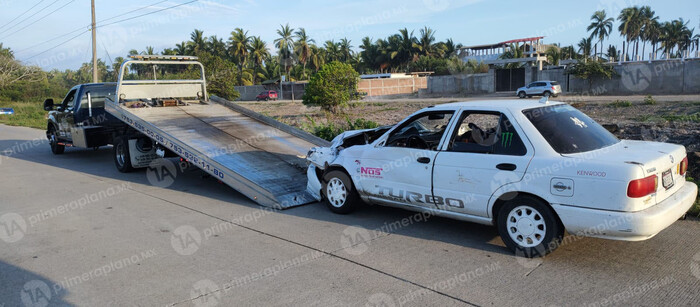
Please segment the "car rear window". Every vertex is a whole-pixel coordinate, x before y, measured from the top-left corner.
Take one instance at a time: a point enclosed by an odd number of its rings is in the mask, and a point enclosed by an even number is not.
[[[610,146],[619,142],[617,138],[603,127],[583,113],[573,107],[566,105],[554,105],[524,110],[523,113],[552,147],[557,152],[561,154],[577,153],[591,151]]]
[[[560,83],[556,81],[552,81],[551,84],[555,86],[558,85],[560,85]]]

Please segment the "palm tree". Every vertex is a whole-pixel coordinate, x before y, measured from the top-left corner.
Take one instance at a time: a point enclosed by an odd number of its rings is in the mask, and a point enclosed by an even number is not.
[[[518,46],[514,44],[510,44],[509,48],[498,58],[504,59],[508,59],[523,58],[524,53],[523,52],[523,47]],[[521,67],[522,63],[516,63],[510,63],[505,65],[505,68],[517,68]]]
[[[220,57],[224,57],[226,54],[226,43],[222,40],[224,39],[219,38],[215,35],[214,35],[210,37],[205,41],[205,50],[213,55]]]
[[[559,47],[555,46],[551,46],[546,50],[547,62],[553,65],[559,65],[559,62],[561,58],[561,50]]]
[[[619,55],[619,52],[615,46],[611,45],[608,48],[607,53],[608,59],[612,61],[618,60],[617,59]]]
[[[687,28],[688,22],[684,22],[682,18],[670,22],[666,22],[662,25],[661,42],[661,47],[666,55],[666,58],[681,56],[683,51],[689,47],[692,35],[692,31]],[[675,54],[673,53],[675,48]]]
[[[608,18],[604,10],[599,10],[594,13],[591,17],[592,23],[587,27],[587,31],[592,31],[590,37],[592,38],[597,37],[601,48],[600,50],[600,54],[603,54],[603,40],[611,34],[614,18]]]
[[[642,25],[640,32],[640,37],[639,37],[642,42],[642,59],[644,59],[646,42],[651,41],[650,37],[652,33],[648,33],[654,31],[653,27],[657,24],[659,17],[655,16],[655,12],[651,10],[650,6],[643,6],[640,10],[640,21]]]
[[[291,50],[293,47],[294,42],[293,39],[293,33],[294,29],[290,28],[288,24],[284,25],[285,26],[280,25],[280,29],[277,30],[278,38],[274,40],[275,46],[279,51],[278,57],[280,58],[279,60],[284,67],[286,73],[288,73],[288,64],[293,64],[293,60],[291,58]]]
[[[338,49],[339,53],[342,57],[342,61],[346,63],[352,59],[353,55],[351,41],[346,38],[342,38],[338,45]]]
[[[318,71],[325,63],[325,51],[314,44],[310,45],[310,56],[309,61],[313,67],[315,71]]]
[[[583,55],[584,59],[584,60],[590,56],[591,50],[592,39],[593,38],[590,37],[586,38],[582,38],[577,45],[578,49],[579,52]]]
[[[338,61],[340,57],[340,44],[336,43],[332,40],[327,40],[324,45],[325,53],[325,62],[327,62]]]
[[[418,59],[418,53],[416,52],[417,40],[413,35],[413,31],[409,32],[406,28],[399,30],[399,34],[389,37],[389,42],[391,53],[391,59],[396,61],[398,65],[404,65],[407,72],[409,69],[409,64]]]
[[[195,29],[191,34],[190,39],[191,39],[192,51],[196,54],[199,50],[204,50],[205,46],[205,41],[204,34],[202,30]]]
[[[422,29],[420,29],[420,33],[417,44],[414,46],[419,50],[422,55],[430,56],[434,56],[434,48],[433,44],[435,40],[434,35],[435,31],[427,26]]]
[[[303,79],[306,79],[306,65],[311,55],[310,43],[315,43],[315,41],[308,36],[304,28],[299,28],[295,33],[297,40],[295,44],[295,51],[299,60],[302,64],[303,69],[302,72]]]
[[[618,29],[623,37],[625,37],[625,41],[627,42],[627,49],[625,49],[623,43],[623,53],[627,53],[631,47],[630,46],[631,41],[637,41],[640,36],[642,25],[642,18],[640,17],[641,11],[639,7],[635,6],[623,9],[618,17],[621,24],[619,25]],[[636,52],[632,54],[636,59]]]
[[[266,43],[258,36],[257,37],[253,37],[249,46],[249,55],[253,61],[254,67],[254,78],[253,82],[255,83],[258,76],[258,68],[262,66],[266,59],[270,57],[270,55],[267,49]]]
[[[658,17],[654,17],[645,27],[643,31],[643,35],[645,40],[650,42],[651,46],[651,50],[655,57],[657,53],[656,45],[660,42],[661,34],[662,28],[661,30],[662,25],[658,21]]]
[[[155,54],[154,47],[150,46],[147,46],[145,50],[140,53],[140,54],[145,55],[153,55]]]
[[[235,30],[231,32],[231,35],[229,39],[230,51],[231,55],[235,58],[239,69],[238,84],[242,86],[243,68],[246,64],[251,37],[247,34],[248,32],[240,28],[236,28]]]
[[[186,41],[185,43],[184,41],[180,43],[175,44],[177,45],[176,46],[175,50],[178,55],[191,55],[189,46]]]
[[[448,38],[443,45],[444,47],[444,55],[447,59],[448,58],[452,57],[462,46],[462,44],[455,44],[451,38]]]

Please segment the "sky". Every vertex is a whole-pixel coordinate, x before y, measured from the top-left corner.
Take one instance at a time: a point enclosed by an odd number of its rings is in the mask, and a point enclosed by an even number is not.
[[[700,33],[700,0],[639,0],[559,1],[433,0],[408,0],[398,1],[376,0],[344,1],[329,0],[323,1],[298,0],[294,1],[214,0],[200,0],[181,6],[191,0],[128,0],[112,1],[96,0],[97,38],[97,55],[109,65],[115,57],[126,56],[131,48],[141,51],[150,45],[157,51],[173,47],[177,43],[188,40],[193,29],[203,29],[205,36],[215,35],[226,40],[233,29],[241,27],[251,35],[261,37],[272,50],[281,24],[288,24],[295,29],[303,27],[318,45],[328,40],[350,39],[356,52],[363,37],[368,36],[374,40],[394,34],[404,27],[415,31],[416,37],[424,26],[435,29],[438,42],[449,38],[466,46],[493,43],[517,38],[545,36],[543,43],[575,44],[582,38],[588,36],[586,28],[594,11],[604,9],[610,17],[617,17],[622,8],[635,5],[649,5],[663,21],[681,18],[690,22],[689,27]],[[14,51],[16,58],[27,64],[40,66],[45,69],[76,69],[91,59],[90,0],[0,0],[0,43]],[[617,20],[614,25],[614,34],[604,43],[621,45],[622,40],[617,33]],[[133,18],[151,12],[156,12],[143,17]]]

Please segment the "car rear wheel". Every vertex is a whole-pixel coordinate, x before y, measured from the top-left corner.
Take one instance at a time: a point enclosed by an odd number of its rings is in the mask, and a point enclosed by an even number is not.
[[[47,134],[48,134],[50,147],[53,154],[58,155],[63,154],[65,150],[65,145],[61,145],[57,143],[59,143],[58,133],[56,128],[52,125],[51,125]]]
[[[342,171],[336,170],[337,171],[332,171],[325,175],[322,189],[325,202],[329,209],[335,213],[346,214],[356,210],[360,200],[349,176]]]
[[[518,97],[522,99],[526,97],[526,93],[524,91],[521,91],[518,93]]]
[[[564,228],[554,212],[547,204],[536,198],[528,196],[522,196],[506,202],[500,209],[497,218],[497,225],[499,233],[506,246],[519,256],[523,256],[528,258],[537,257],[541,257],[555,250],[561,243],[564,233]]]
[[[551,92],[547,91],[546,90],[543,94],[544,97],[549,97],[551,96]]]
[[[129,150],[128,138],[124,136],[115,138],[115,143],[113,147],[113,154],[116,168],[121,172],[124,173],[132,172],[134,169],[131,163],[131,160]]]

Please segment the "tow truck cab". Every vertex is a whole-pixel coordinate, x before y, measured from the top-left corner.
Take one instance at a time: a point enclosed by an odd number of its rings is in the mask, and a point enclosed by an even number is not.
[[[51,144],[52,150],[56,155],[62,153],[65,147],[95,148],[111,144],[114,132],[125,127],[124,123],[105,111],[104,106],[106,99],[114,99],[116,88],[116,83],[93,83],[78,85],[72,88],[61,102],[56,104],[52,99],[45,99],[44,104],[44,110],[49,111],[46,134]]]

